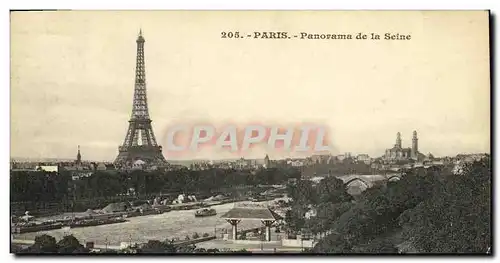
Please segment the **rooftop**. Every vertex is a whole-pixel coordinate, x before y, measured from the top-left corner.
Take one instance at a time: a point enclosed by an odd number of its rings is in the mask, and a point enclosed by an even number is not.
[[[243,203],[245,204],[239,204],[220,217],[227,219],[240,219],[261,220],[279,220],[284,218],[266,206],[255,204]]]

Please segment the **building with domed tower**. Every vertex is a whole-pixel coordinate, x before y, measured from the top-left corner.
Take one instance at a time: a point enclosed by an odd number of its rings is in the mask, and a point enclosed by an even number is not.
[[[396,136],[396,143],[392,148],[386,149],[385,153],[382,160],[389,161],[411,161],[409,160],[417,161],[421,161],[425,159],[425,155],[419,152],[418,145],[418,141],[417,132],[413,130],[412,144],[411,148],[403,148],[402,145],[401,133],[399,131]]]

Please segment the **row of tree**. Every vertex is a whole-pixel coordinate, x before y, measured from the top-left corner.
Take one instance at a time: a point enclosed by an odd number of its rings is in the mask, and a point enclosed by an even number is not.
[[[82,254],[89,253],[91,250],[82,245],[73,235],[64,236],[58,243],[55,238],[46,234],[35,237],[35,242],[33,245],[23,249],[14,249],[13,253],[20,254]],[[216,253],[221,252],[217,249],[208,249],[198,248],[194,245],[182,245],[175,244],[173,240],[167,240],[163,241],[155,240],[149,240],[147,243],[135,245],[125,249],[102,251],[105,253],[112,253],[117,254],[124,253],[147,254],[160,254],[183,253]],[[235,251],[233,252],[240,253],[245,253],[245,250]]]
[[[92,175],[73,181],[70,172],[63,171],[59,173],[38,171],[17,171],[11,172],[11,202],[18,202],[35,201],[42,202],[59,202],[66,199],[94,199],[102,197],[111,197],[127,193],[132,187],[141,197],[162,192],[167,193],[179,193],[218,192],[225,188],[233,188],[239,186],[266,184],[282,184],[291,178],[300,178],[300,171],[293,168],[271,168],[252,171],[246,171],[227,169],[213,169],[197,171],[186,169],[170,171],[142,171],[138,170],[129,172],[96,172]]]
[[[12,251],[16,253],[27,254],[54,253],[68,254],[71,253],[88,253],[89,249],[85,248],[75,237],[71,235],[65,236],[57,242],[55,238],[49,235],[44,234],[39,236],[35,237],[35,241],[33,245],[27,248],[16,251]]]

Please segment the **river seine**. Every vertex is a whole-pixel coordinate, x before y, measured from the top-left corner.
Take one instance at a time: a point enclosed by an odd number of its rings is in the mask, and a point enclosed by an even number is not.
[[[63,236],[71,234],[77,238],[83,245],[86,242],[95,242],[95,244],[108,245],[119,245],[123,242],[138,243],[143,243],[149,240],[158,240],[162,241],[176,237],[183,241],[187,234],[191,237],[195,232],[201,236],[205,233],[213,235],[217,229],[218,234],[223,229],[231,230],[231,225],[224,220],[221,216],[228,211],[233,208],[236,203],[228,203],[211,207],[217,210],[217,216],[207,217],[200,217],[196,218],[194,215],[195,210],[173,211],[157,215],[142,216],[130,218],[128,222],[115,224],[78,228],[66,229],[68,230],[61,229],[31,233],[15,234],[13,239],[34,240],[37,235],[46,234],[53,236],[59,241]],[[247,229],[262,226],[261,221],[242,220],[238,225],[239,230]],[[267,202],[261,202],[258,204],[270,204],[275,201],[269,201]]]

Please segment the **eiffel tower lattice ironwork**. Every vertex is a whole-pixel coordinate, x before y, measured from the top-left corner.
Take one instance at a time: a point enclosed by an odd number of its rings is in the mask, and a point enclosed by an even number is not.
[[[137,46],[136,70],[134,95],[132,113],[127,132],[123,145],[119,147],[119,153],[115,160],[114,164],[123,165],[131,164],[137,160],[142,161],[149,165],[167,165],[167,162],[162,153],[162,147],[158,145],[152,127],[152,121],[149,115],[146,92],[145,62],[144,59],[144,45],[145,41],[141,30],[136,41]]]

